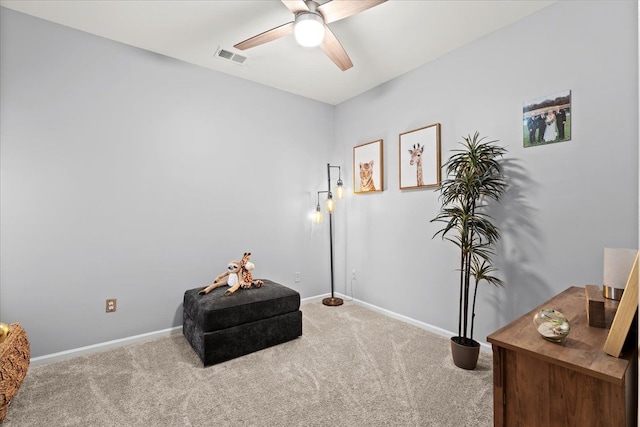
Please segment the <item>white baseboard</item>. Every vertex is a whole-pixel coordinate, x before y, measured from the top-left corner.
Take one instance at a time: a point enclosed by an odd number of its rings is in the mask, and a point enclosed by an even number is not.
[[[330,293],[326,293],[326,294],[319,295],[317,296],[309,297],[302,299],[301,300],[301,304],[304,304],[318,302],[325,298],[329,297],[330,295]]]
[[[115,348],[138,342],[169,336],[182,332],[182,325],[154,332],[152,332],[138,335],[106,342],[46,355],[33,358],[29,361],[31,366],[36,366],[69,359],[76,357],[99,352],[106,350]]]
[[[356,304],[398,320],[399,320],[438,335],[448,338],[458,335],[456,333],[437,327],[391,311],[360,300],[339,294],[335,294],[346,300],[349,300]],[[481,347],[481,351],[488,353],[492,353],[491,345],[485,342],[479,342]]]
[[[31,366],[36,366],[59,361],[123,346],[137,342],[169,336],[182,332],[182,325],[175,327],[125,338],[110,341],[42,356],[32,358],[30,362]],[[348,302],[352,302],[356,304],[390,317],[404,322],[444,337],[449,338],[457,334],[446,330],[379,307],[338,293],[334,294]],[[301,299],[301,304],[305,304],[317,302],[331,295],[329,293]],[[491,347],[488,343],[480,342],[482,352],[491,352]]]

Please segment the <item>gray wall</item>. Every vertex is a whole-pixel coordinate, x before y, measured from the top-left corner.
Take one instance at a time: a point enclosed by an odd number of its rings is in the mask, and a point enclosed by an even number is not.
[[[328,292],[328,235],[318,233],[307,220],[311,190],[322,183],[333,133],[334,107],[187,64],[2,8],[1,17],[1,247],[1,321],[22,323],[31,338],[33,357],[182,325],[181,303],[184,290],[206,285],[226,269],[227,262],[251,250],[256,267],[255,276],[269,278],[298,289],[304,298]],[[105,314],[105,298],[118,298],[118,312]],[[302,283],[293,283],[294,271],[302,271]]]
[[[452,331],[456,330],[456,253],[452,245],[431,237],[438,227],[428,222],[438,210],[437,191],[398,191],[398,133],[433,123],[441,122],[443,161],[462,136],[477,131],[506,145],[511,190],[503,203],[492,211],[504,231],[497,261],[506,289],[482,288],[475,336],[479,339],[567,287],[602,281],[602,251],[605,246],[638,247],[638,51],[636,2],[559,2],[528,18],[338,106],[324,105],[0,8],[0,152],[1,156],[0,245],[0,316],[3,322],[21,321],[31,337],[33,357],[180,325],[183,290],[206,284],[245,250],[253,251],[257,274],[293,286],[306,298],[328,292],[327,224],[312,227],[306,217],[315,204],[315,191],[325,186],[326,161],[342,165],[347,187],[352,187],[352,146],[384,138],[385,192],[367,195],[349,195],[336,213],[336,290],[410,318]],[[568,89],[573,90],[572,142],[522,149],[521,109],[523,101]],[[118,313],[104,314],[104,299],[118,297]],[[292,283],[294,271],[302,272],[302,284]]]
[[[638,23],[636,2],[559,2],[519,22],[336,107],[336,139],[344,159],[350,159],[353,145],[383,138],[385,192],[351,197],[341,247],[345,252],[341,286],[354,297],[420,321],[456,332],[458,254],[451,243],[431,238],[440,226],[428,221],[438,213],[438,192],[433,190],[400,191],[398,181],[398,133],[438,122],[442,124],[442,158],[444,163],[463,136],[479,131],[483,136],[497,140],[508,149],[507,171],[511,187],[501,206],[491,211],[504,235],[495,262],[508,286],[501,290],[485,284],[480,291],[475,338],[484,341],[490,333],[571,285],[602,284],[603,247],[638,247]],[[522,102],[566,90],[572,90],[572,141],[523,149],[522,136]],[[358,279],[351,283],[351,270],[356,269]]]

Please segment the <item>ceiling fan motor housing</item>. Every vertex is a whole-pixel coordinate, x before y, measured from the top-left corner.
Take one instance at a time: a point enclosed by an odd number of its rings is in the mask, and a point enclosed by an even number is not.
[[[295,15],[295,21],[294,34],[297,41],[301,46],[310,47],[318,46],[322,41],[324,37],[324,21],[321,15],[316,12],[301,12]]]

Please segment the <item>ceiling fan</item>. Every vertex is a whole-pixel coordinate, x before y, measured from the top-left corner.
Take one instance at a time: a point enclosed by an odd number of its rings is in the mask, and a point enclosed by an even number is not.
[[[297,42],[304,46],[320,46],[327,56],[343,71],[351,68],[353,64],[342,46],[327,24],[349,17],[383,3],[388,0],[331,0],[321,5],[312,0],[281,0],[288,9],[294,13],[295,20],[274,28],[252,37],[233,46],[242,51],[280,38],[294,32]]]

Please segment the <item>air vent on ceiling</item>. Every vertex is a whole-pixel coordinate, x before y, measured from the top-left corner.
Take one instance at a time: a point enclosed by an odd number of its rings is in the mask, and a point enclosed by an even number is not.
[[[242,55],[234,53],[230,51],[219,47],[216,52],[214,56],[220,58],[231,61],[235,63],[240,65],[244,65],[244,64],[248,58]]]

